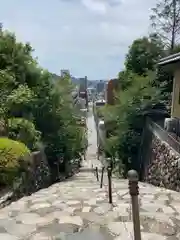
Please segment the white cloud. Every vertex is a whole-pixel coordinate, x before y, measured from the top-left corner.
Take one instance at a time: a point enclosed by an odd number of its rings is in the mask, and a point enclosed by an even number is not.
[[[18,4],[11,0],[7,0],[1,5],[0,12],[1,20],[8,29],[16,32],[18,39],[25,41],[30,41],[41,64],[51,71],[59,73],[61,68],[68,68],[72,70],[72,74],[82,76],[87,75],[90,79],[114,77],[123,66],[124,57],[132,41],[136,38],[147,34],[149,21],[150,8],[155,5],[156,0],[147,1],[143,0],[64,0],[55,0],[51,1],[37,0],[26,1],[22,0],[18,0]]]
[[[107,12],[107,8],[105,2],[104,2],[97,0],[82,0],[82,4],[89,9],[89,10],[94,11],[100,14],[105,14]]]

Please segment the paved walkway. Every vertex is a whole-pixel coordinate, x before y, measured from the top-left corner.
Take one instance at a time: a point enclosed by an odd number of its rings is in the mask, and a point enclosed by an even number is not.
[[[0,239],[5,240],[48,240],[52,239],[57,240],[93,240],[128,240],[133,239],[132,234],[133,232],[131,218],[131,208],[127,181],[121,180],[113,179],[113,198],[114,206],[108,205],[107,192],[107,187],[99,188],[99,184],[92,173],[83,171],[65,182],[57,183],[46,189],[43,189],[28,197],[25,197],[0,210]],[[142,235],[142,240],[173,240],[180,239],[180,194],[175,192],[163,189],[157,188],[148,184],[140,183],[140,211]],[[88,162],[84,163],[85,167],[91,167],[91,164],[100,164],[95,160],[96,138],[96,134],[94,131],[94,123],[91,115],[88,120],[89,132]]]

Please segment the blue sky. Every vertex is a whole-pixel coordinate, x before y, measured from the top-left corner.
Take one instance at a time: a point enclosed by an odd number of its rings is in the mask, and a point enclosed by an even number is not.
[[[135,38],[145,35],[148,31],[150,8],[155,5],[156,0],[146,1],[148,0],[50,0],[5,0],[1,3],[0,14],[0,20],[6,29],[15,32],[18,39],[24,42],[30,42],[35,50],[34,55],[38,57],[40,65],[46,68],[50,71],[59,74],[61,69],[69,69],[74,76],[81,77],[87,75],[89,80],[104,79],[108,79],[116,76],[123,66],[125,55],[128,51],[128,47]]]

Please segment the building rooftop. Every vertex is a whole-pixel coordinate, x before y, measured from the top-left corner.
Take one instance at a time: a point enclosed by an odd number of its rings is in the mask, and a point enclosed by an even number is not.
[[[66,75],[66,74],[70,75],[70,71],[66,69],[62,69],[61,71],[61,75],[62,77]]]
[[[167,57],[160,59],[160,62],[159,60],[158,65],[162,66],[178,62],[180,61],[180,51],[179,53],[173,54]]]

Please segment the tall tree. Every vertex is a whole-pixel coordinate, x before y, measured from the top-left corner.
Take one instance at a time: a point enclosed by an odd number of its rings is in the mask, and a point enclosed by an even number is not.
[[[162,57],[164,47],[161,41],[156,35],[153,35],[148,38],[149,37],[145,37],[134,40],[134,41],[130,47],[127,56],[126,54],[126,59],[125,64],[126,70],[131,71],[134,73],[141,75],[146,75],[148,71],[150,71],[155,70],[155,66],[159,58]]]
[[[72,159],[78,159],[82,151],[81,137],[83,134],[83,129],[80,128],[74,116],[73,99],[72,101],[71,94],[72,88],[69,76],[65,76],[64,78],[54,79],[53,75],[39,66],[36,60],[32,56],[32,52],[33,50],[29,43],[25,44],[17,41],[15,34],[2,30],[0,24],[0,110],[0,123],[2,120],[3,130],[5,135],[14,139],[23,141],[32,151],[38,145],[39,147],[39,141],[45,146],[45,150],[49,164],[52,168],[52,170],[57,169],[57,162],[59,165],[59,170],[66,171],[68,164],[72,164]],[[57,177],[58,172],[56,170],[55,175],[53,171],[52,177]]]
[[[180,32],[180,1],[178,0],[159,0],[155,7],[153,8],[152,9],[152,13],[150,17],[151,23],[152,26],[156,33],[159,35],[166,45],[169,50],[170,48],[170,53],[171,51],[172,53],[175,46],[178,41],[178,39]]]

